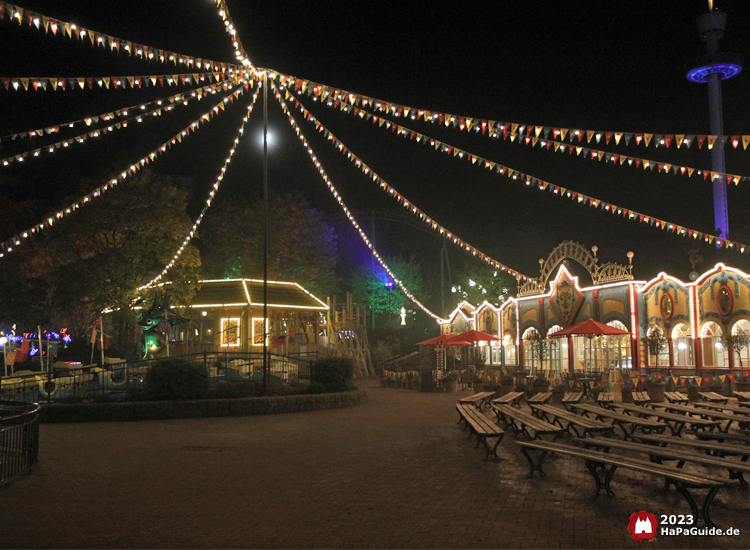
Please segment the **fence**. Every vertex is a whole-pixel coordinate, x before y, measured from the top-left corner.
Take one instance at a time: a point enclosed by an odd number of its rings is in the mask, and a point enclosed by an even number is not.
[[[0,388],[0,398],[29,402],[45,402],[87,399],[95,399],[99,396],[123,394],[141,389],[147,372],[153,363],[165,359],[160,358],[103,365],[94,365],[70,369],[55,368],[49,372],[27,372],[3,378]],[[213,383],[254,382],[262,383],[263,378],[263,354],[259,352],[205,352],[197,354],[174,356],[170,360],[192,362],[205,365]],[[310,385],[312,373],[312,361],[299,358],[268,354],[269,373],[267,381],[271,385]]]
[[[39,404],[1,400],[0,405],[0,484],[5,483],[15,477],[30,472],[32,466],[36,463],[38,455],[39,429]]]

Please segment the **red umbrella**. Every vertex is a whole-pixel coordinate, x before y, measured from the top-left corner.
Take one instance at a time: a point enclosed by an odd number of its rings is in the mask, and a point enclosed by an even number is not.
[[[502,339],[500,338],[480,331],[472,330],[455,336],[448,341],[464,341],[473,343],[483,341],[498,341]]]
[[[597,321],[589,319],[575,324],[565,329],[549,334],[549,337],[585,336],[591,337],[600,336],[611,336],[630,335],[628,331],[613,327]]]
[[[451,340],[445,344],[446,348],[448,346],[472,346],[472,342],[465,341]]]
[[[444,345],[446,341],[453,337],[450,335],[441,335],[415,344],[413,345],[417,346],[425,346],[436,347]]]

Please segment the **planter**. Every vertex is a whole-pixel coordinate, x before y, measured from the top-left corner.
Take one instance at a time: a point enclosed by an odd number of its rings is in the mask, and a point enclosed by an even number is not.
[[[545,393],[549,391],[549,386],[550,386],[549,382],[534,382],[532,388],[533,386],[533,391],[535,394],[538,393]]]
[[[746,381],[735,381],[735,387],[734,391],[743,392],[750,392],[750,380]]]
[[[622,402],[625,403],[634,403],[632,394],[633,390],[631,389],[622,389]]]
[[[454,380],[444,380],[443,383],[443,391],[447,393],[456,393],[458,390],[458,381]]]
[[[474,393],[479,393],[484,391],[484,383],[482,382],[474,382],[473,385]]]
[[[512,392],[515,388],[515,384],[501,384],[499,390],[496,390],[496,395],[497,397],[501,397],[507,394]]]
[[[564,391],[553,391],[552,393],[552,397],[551,402],[554,403],[561,403],[565,393]]]
[[[665,382],[658,382],[656,383],[652,383],[647,385],[647,391],[652,402],[659,403],[665,402],[664,392],[665,390]]]
[[[698,392],[694,393],[688,393],[688,396],[689,402],[696,402],[700,401],[700,393]]]

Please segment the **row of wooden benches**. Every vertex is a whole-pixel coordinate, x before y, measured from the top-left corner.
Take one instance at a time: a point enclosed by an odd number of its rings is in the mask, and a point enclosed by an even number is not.
[[[713,526],[709,513],[710,507],[719,489],[735,479],[746,486],[743,474],[750,472],[750,465],[746,462],[750,456],[750,446],[724,443],[724,439],[732,439],[721,433],[722,439],[708,442],[673,436],[643,434],[634,437],[651,444],[636,443],[632,440],[634,436],[630,431],[630,441],[620,441],[598,435],[611,435],[615,426],[546,405],[538,405],[535,412],[541,411],[546,417],[535,416],[507,405],[492,405],[493,410],[506,426],[534,441],[518,442],[530,466],[530,477],[536,470],[543,476],[543,461],[550,451],[583,459],[596,484],[596,496],[603,487],[608,494],[613,495],[610,485],[615,470],[619,467],[660,476],[665,479],[665,489],[672,483],[687,501],[695,518],[702,518],[707,525]],[[476,407],[460,402],[457,406],[461,420],[477,438],[477,446],[482,441],[487,449],[486,459],[492,454],[497,459],[496,450],[505,433]],[[689,473],[680,469],[687,461],[714,468],[723,468],[729,470],[730,480]],[[575,446],[556,443],[557,438],[565,431],[563,424],[567,420],[567,432],[574,425],[577,437]],[[648,454],[650,462],[609,453],[612,448]],[[708,489],[700,511],[689,489]],[[653,421],[640,422],[637,416],[628,419],[634,425],[656,430]],[[706,453],[664,448],[669,443],[701,449]],[[579,405],[581,412],[600,413],[602,409],[588,405]],[[728,461],[725,456],[741,456],[742,462]],[[678,461],[677,468],[664,465],[667,460]],[[490,449],[487,438],[497,438],[495,445]],[[552,441],[542,441],[541,435],[553,435]],[[536,460],[529,454],[532,449],[540,452]],[[744,436],[744,443],[750,443],[750,437]],[[610,416],[622,422],[627,419]],[[666,427],[663,423],[659,433],[663,432]],[[654,412],[643,407],[637,407],[648,412]],[[743,437],[740,433],[730,435]]]

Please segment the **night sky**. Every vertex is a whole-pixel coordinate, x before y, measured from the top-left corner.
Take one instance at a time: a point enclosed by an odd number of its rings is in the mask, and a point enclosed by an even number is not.
[[[677,134],[708,134],[707,87],[685,80],[685,64],[705,53],[694,20],[708,9],[706,0],[670,2],[461,2],[448,9],[432,2],[384,3],[250,2],[228,1],[229,9],[253,64],[384,100],[424,109],[506,122],[611,131]],[[647,280],[663,270],[685,279],[690,269],[687,250],[697,247],[705,259],[700,272],[721,261],[750,271],[750,256],[724,251],[544,193],[398,136],[304,97],[303,103],[356,154],[427,214],[472,245],[514,269],[531,276],[538,274],[538,261],[565,239],[598,246],[601,260],[627,263],[626,251],[634,250],[634,276]],[[712,186],[700,177],[668,175],[588,160],[409,120],[407,126],[473,153],[578,192],[701,231],[713,232]],[[90,0],[27,0],[20,6],[125,39],[198,57],[233,62],[233,47],[211,0],[101,2]],[[212,98],[54,156],[3,169],[0,193],[16,200],[34,198],[43,207],[57,207],[68,197],[99,185],[196,118],[211,103]],[[0,76],[120,76],[185,72],[160,63],[140,61],[6,22],[0,23],[0,46],[4,54]],[[304,132],[344,198],[369,233],[372,210],[376,211],[376,245],[384,255],[418,254],[427,270],[437,269],[440,240],[405,225],[378,220],[380,210],[396,211],[400,208],[298,117]],[[51,125],[171,95],[188,87],[134,91],[0,92],[0,135]],[[269,102],[269,123],[273,136],[269,175],[272,192],[301,190],[339,230],[342,274],[368,256],[320,179],[274,100]],[[208,125],[159,160],[154,169],[191,178],[191,215],[197,213],[233,141],[249,93]],[[210,215],[220,215],[222,203],[241,194],[261,197],[260,113],[257,108]],[[602,145],[596,149],[710,170],[708,149]],[[750,133],[747,73],[723,83],[725,134]],[[739,0],[716,0],[730,18],[721,49],[750,57],[746,38],[750,22],[750,4]],[[729,188],[730,239],[750,244],[749,184]],[[750,176],[749,151],[727,150],[727,172]],[[0,144],[4,156],[29,146],[27,142]],[[459,249],[451,249],[453,267],[469,260]]]

